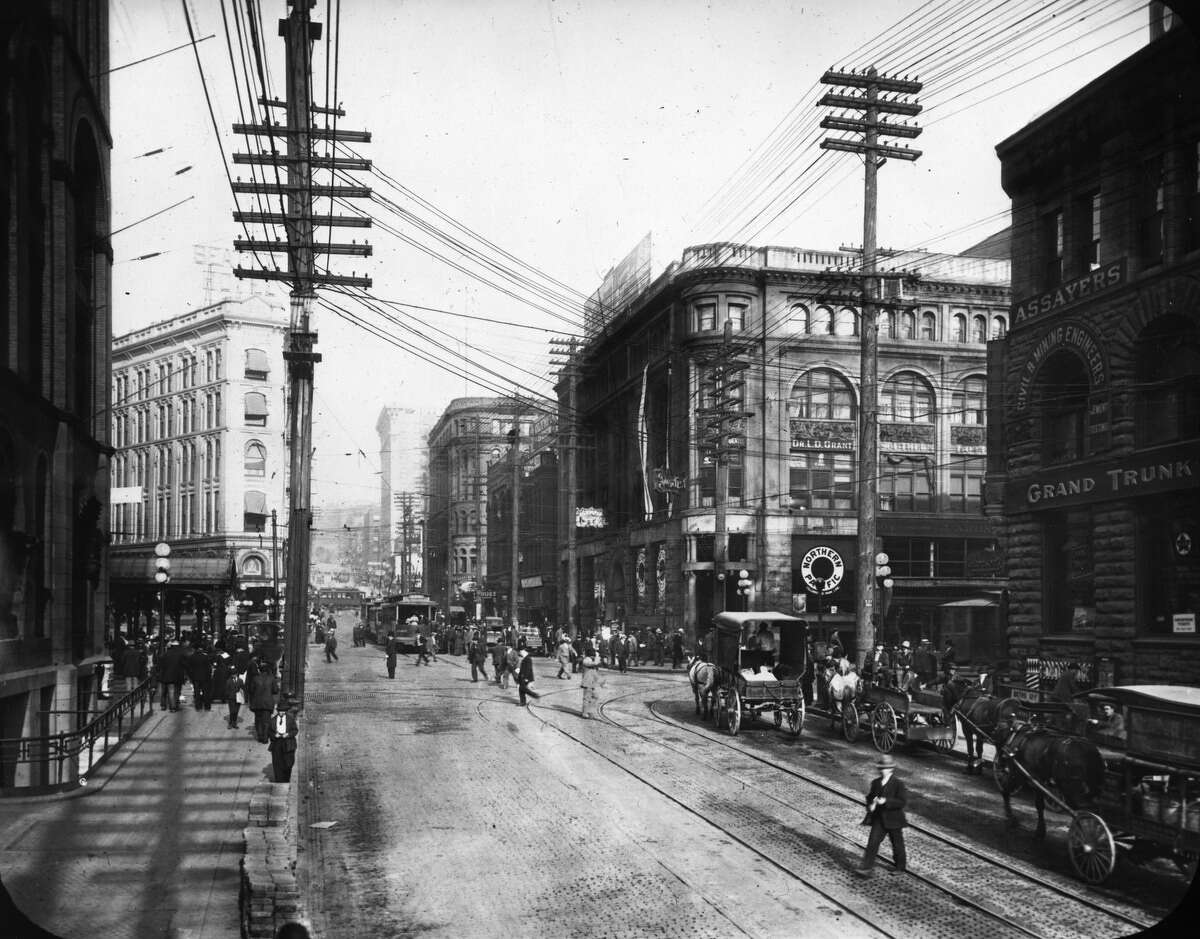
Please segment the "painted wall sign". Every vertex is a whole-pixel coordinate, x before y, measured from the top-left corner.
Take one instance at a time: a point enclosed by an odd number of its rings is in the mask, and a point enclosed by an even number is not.
[[[1035,473],[1032,477],[1009,481],[1006,496],[1008,507],[1016,511],[1054,509],[1115,499],[1127,498],[1200,487],[1200,447],[1194,444],[1158,449],[1152,453],[1131,456],[1123,459]]]
[[[1027,407],[1030,388],[1043,362],[1055,352],[1066,350],[1073,352],[1083,360],[1089,376],[1092,391],[1107,386],[1107,368],[1101,345],[1091,330],[1079,321],[1068,321],[1049,328],[1031,350],[1019,375],[1015,404],[1018,411]]]
[[[1120,259],[1074,279],[1062,282],[1054,289],[1013,304],[1012,317],[1015,326],[1019,326],[1038,318],[1060,311],[1086,299],[1094,298],[1097,294],[1122,286],[1126,281],[1126,259]]]
[[[857,429],[855,422],[826,421],[794,419],[790,421],[791,447],[792,451],[812,449],[833,450],[855,450]]]
[[[845,571],[844,561],[836,550],[827,546],[815,546],[805,553],[801,562],[800,569],[803,580],[813,593],[818,593],[818,580],[824,580],[824,594],[833,593],[842,581]]]

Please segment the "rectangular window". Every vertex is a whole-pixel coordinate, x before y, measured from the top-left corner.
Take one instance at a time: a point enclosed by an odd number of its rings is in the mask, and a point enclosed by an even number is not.
[[[789,486],[792,506],[796,508],[849,510],[855,507],[854,488],[853,455],[849,453],[818,451],[806,451],[792,454],[789,470]]]
[[[1134,556],[1137,567],[1137,620],[1142,635],[1175,636],[1175,616],[1200,618],[1200,567],[1195,560],[1200,534],[1192,520],[1200,518],[1200,496],[1175,494],[1140,500]]]
[[[932,507],[932,467],[930,458],[919,458],[915,460],[906,455],[894,454],[884,454],[880,462],[879,493],[879,507],[881,511],[910,512],[929,512]]]
[[[893,575],[897,577],[930,578],[934,576],[934,545],[932,540],[916,538],[889,538],[883,538],[883,551],[889,555],[888,565],[892,568]]]
[[[700,466],[698,488],[699,506],[704,507],[710,507],[715,505],[716,486],[716,464],[715,455],[712,450],[702,449],[700,453]]]
[[[951,511],[978,515],[981,511],[981,501],[982,483],[985,471],[985,458],[964,458],[955,456],[952,460],[949,470],[949,507]]]
[[[727,310],[727,318],[733,332],[739,332],[745,329],[747,307],[743,304],[729,303]]]
[[[1048,464],[1064,463],[1079,459],[1085,454],[1083,445],[1085,412],[1083,408],[1045,412],[1043,418],[1043,461]]]
[[[1146,161],[1143,165],[1142,190],[1140,198],[1138,234],[1142,265],[1147,267],[1159,264],[1163,261],[1164,241],[1163,235],[1165,203],[1165,177],[1161,155]]]
[[[744,493],[744,471],[742,455],[741,451],[733,451],[726,454],[727,474],[727,497],[730,502],[740,504]]]
[[[716,303],[709,303],[697,304],[694,309],[695,321],[695,329],[698,331],[713,331],[716,327]]]
[[[1063,251],[1064,245],[1063,214],[1061,209],[1056,209],[1044,215],[1042,220],[1041,251],[1044,263],[1043,274],[1043,287],[1048,289],[1060,283],[1063,278]]]
[[[696,536],[694,541],[695,549],[695,561],[700,562],[713,562],[715,555],[715,536],[711,534],[702,534]]]
[[[1090,506],[1076,510],[1046,513],[1043,531],[1043,628],[1046,633],[1066,633],[1092,630],[1095,619],[1093,532],[1093,521]]]
[[[938,578],[963,578],[966,573],[967,542],[962,539],[936,539],[934,543],[934,576]]]

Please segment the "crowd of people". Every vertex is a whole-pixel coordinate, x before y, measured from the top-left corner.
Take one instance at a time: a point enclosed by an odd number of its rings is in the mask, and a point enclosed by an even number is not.
[[[270,748],[276,782],[289,782],[296,746],[298,702],[292,694],[280,694],[279,669],[282,651],[278,642],[230,632],[220,642],[211,635],[185,632],[162,637],[162,642],[140,636],[130,639],[118,631],[108,646],[113,663],[113,678],[133,688],[150,678],[152,685],[150,712],[156,699],[160,711],[180,712],[185,684],[191,688],[191,703],[196,712],[211,713],[215,702],[226,705],[228,729],[237,730],[241,725],[243,704],[252,713],[256,740]]]

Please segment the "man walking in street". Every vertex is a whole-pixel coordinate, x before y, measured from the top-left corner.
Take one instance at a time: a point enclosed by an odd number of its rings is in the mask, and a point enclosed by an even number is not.
[[[507,682],[502,680],[505,675],[507,663],[507,651],[509,647],[505,641],[504,637],[500,635],[493,647],[492,654],[492,660],[494,671],[494,679],[497,684],[507,688]]]
[[[557,676],[560,679],[570,679],[571,675],[571,665],[575,654],[568,637],[564,633],[560,637],[556,650],[556,656],[559,663],[559,670]]]
[[[487,650],[485,641],[481,637],[478,631],[473,633],[468,646],[468,654],[471,664],[472,682],[477,682],[479,673],[483,675],[484,681],[488,680],[486,665]]]
[[[177,640],[173,637],[158,663],[158,678],[161,689],[161,698],[160,709],[174,712],[179,710],[181,686],[185,678],[184,650]]]
[[[280,686],[270,663],[260,662],[256,673],[252,674],[249,680],[249,705],[255,717],[255,735],[259,743],[269,743],[270,725],[270,716],[275,708]]]
[[[424,632],[418,632],[416,639],[416,659],[413,665],[418,666],[424,661],[425,666],[430,666],[430,661],[427,648],[428,640]]]
[[[337,650],[337,643],[336,628],[329,627],[326,633],[325,646],[324,646],[327,663],[338,660]]]
[[[883,754],[875,764],[881,774],[872,781],[866,797],[866,815],[861,823],[871,827],[867,846],[860,867],[855,870],[861,876],[870,876],[873,870],[874,861],[885,834],[889,837],[893,853],[894,873],[904,873],[906,869],[906,853],[903,834],[903,829],[907,824],[904,810],[907,802],[907,792],[902,782],[894,776],[895,763],[890,754]]]
[[[519,694],[519,702],[523,707],[527,702],[527,695],[536,699],[541,696],[529,687],[535,679],[532,659],[525,647],[519,649],[519,662],[517,674],[517,679]]]
[[[394,679],[395,677],[397,662],[398,644],[393,632],[388,632],[385,645],[386,661],[386,665],[389,679]]]
[[[213,662],[205,643],[201,643],[187,660],[186,669],[193,688],[195,711],[211,711]]]
[[[672,669],[679,669],[683,659],[683,646],[684,634],[682,629],[678,629],[671,639],[672,645]]]

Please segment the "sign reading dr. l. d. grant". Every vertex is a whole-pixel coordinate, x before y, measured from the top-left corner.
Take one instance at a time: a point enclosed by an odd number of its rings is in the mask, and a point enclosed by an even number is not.
[[[1185,445],[1159,448],[1152,451],[1117,460],[1082,465],[1051,471],[1040,471],[1029,477],[1009,481],[1005,499],[1010,510],[1049,510],[1116,499],[1132,498],[1176,490],[1200,488],[1200,445],[1193,443]]]

